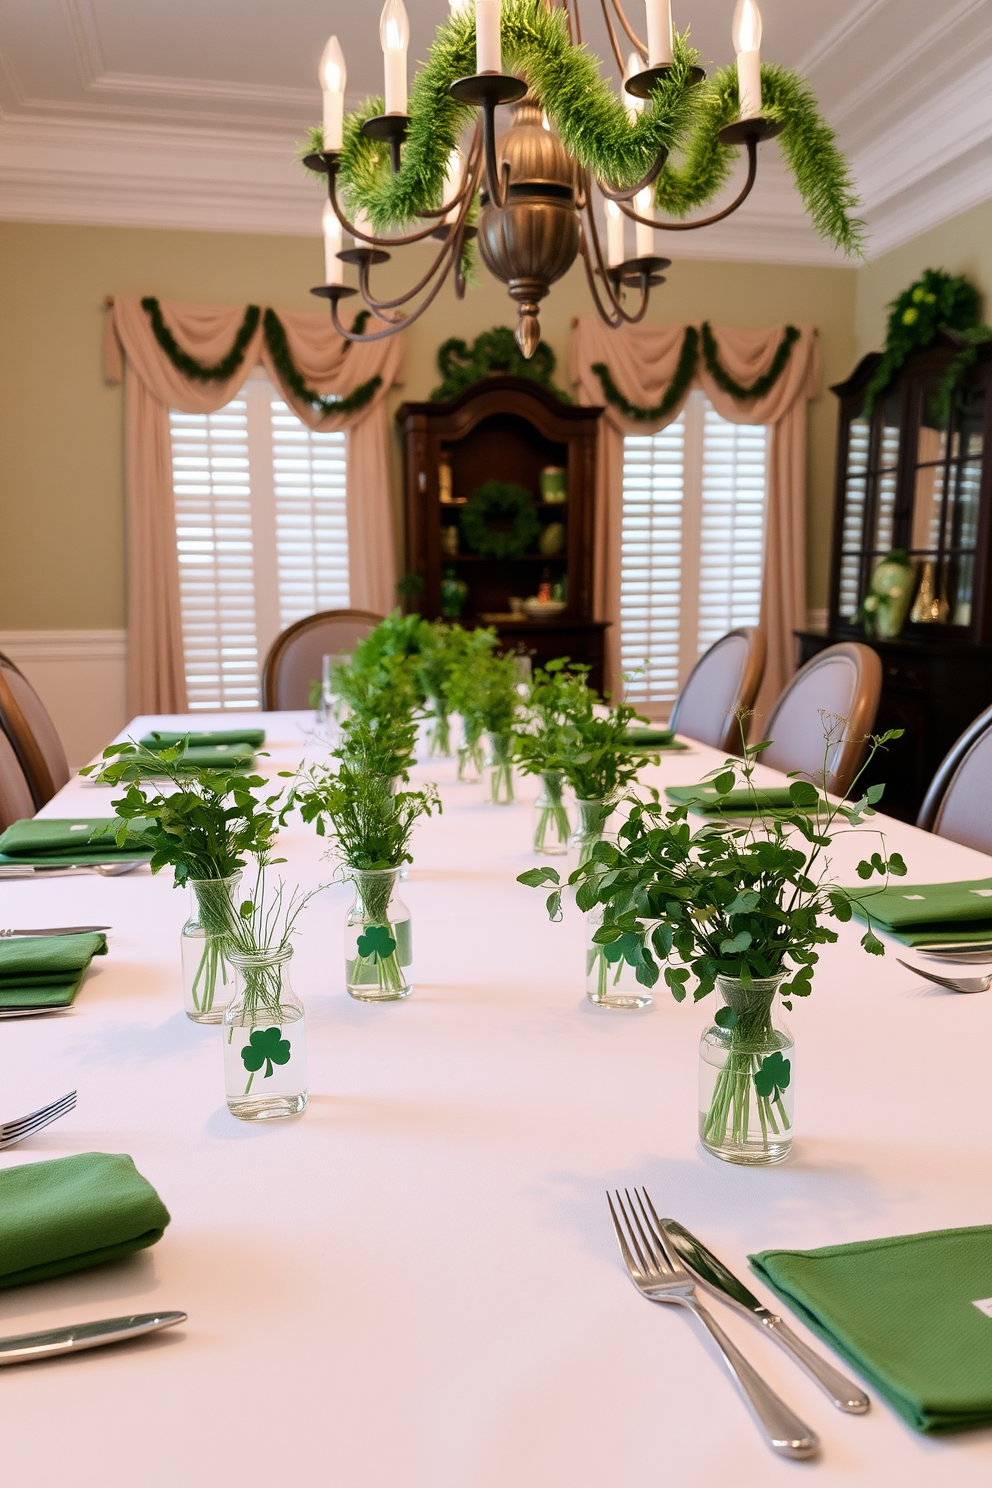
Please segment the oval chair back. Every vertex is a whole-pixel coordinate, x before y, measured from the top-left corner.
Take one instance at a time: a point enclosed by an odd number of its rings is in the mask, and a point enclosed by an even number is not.
[[[954,744],[937,770],[920,810],[916,823],[918,827],[988,854],[992,854],[992,706],[977,717]]]
[[[741,627],[727,633],[704,653],[691,672],[674,706],[670,719],[670,727],[679,734],[729,753],[741,754],[742,737],[737,715],[739,710],[752,708],[763,678],[766,656],[766,643],[763,633],[755,627]]]
[[[760,736],[773,741],[760,757],[761,762],[784,772],[799,771],[816,785],[825,785],[830,793],[845,797],[866,755],[868,735],[875,723],[882,683],[882,666],[876,651],[861,643],[839,643],[820,652],[796,673],[779,697]]]
[[[356,609],[344,609],[316,613],[297,621],[278,636],[267,654],[262,674],[263,708],[267,711],[302,710],[309,708],[311,683],[322,678],[322,656],[339,654],[353,650],[359,641],[382,621],[382,616]]]
[[[12,661],[0,652],[0,724],[10,743],[29,786],[35,810],[40,809],[70,779],[70,771],[61,741],[52,721],[38,694]]]
[[[0,730],[0,831],[4,831],[17,820],[32,817],[35,813],[35,807],[28,783],[12,745],[6,734]]]

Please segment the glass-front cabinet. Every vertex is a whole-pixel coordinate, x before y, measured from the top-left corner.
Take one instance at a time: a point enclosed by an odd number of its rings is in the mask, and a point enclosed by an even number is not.
[[[959,734],[992,700],[992,461],[986,459],[986,413],[992,397],[992,345],[979,348],[975,363],[951,400],[941,395],[946,373],[961,348],[948,336],[913,355],[866,418],[865,393],[880,356],[865,357],[848,381],[833,389],[841,401],[829,622],[827,630],[800,634],[801,662],[837,641],[862,640],[877,650],[883,665],[883,689],[875,730],[902,729],[904,735],[874,760],[864,784],[885,783],[881,810],[913,821],[935,770]],[[895,624],[880,625],[870,590],[878,564],[896,551],[905,554],[913,575]],[[905,559],[896,571],[906,576]]]
[[[865,416],[865,392],[879,357],[866,357],[850,380],[834,389],[842,402],[830,629],[856,635],[864,630],[864,604],[876,567],[895,550],[907,553],[914,571],[914,598],[903,632],[907,637],[992,641],[989,584],[989,521],[991,465],[985,463],[985,427],[992,380],[992,348],[981,348],[975,366],[950,397],[945,388],[945,376],[959,349],[946,337],[940,344],[915,354],[876,402],[870,419]]]

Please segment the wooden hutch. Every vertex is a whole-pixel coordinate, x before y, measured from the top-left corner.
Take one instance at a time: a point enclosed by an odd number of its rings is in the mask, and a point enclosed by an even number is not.
[[[596,440],[601,409],[567,404],[538,384],[520,376],[494,375],[475,383],[447,402],[405,403],[396,413],[404,437],[407,571],[422,578],[425,590],[416,605],[428,619],[441,616],[441,577],[449,567],[469,588],[461,620],[468,625],[494,623],[504,647],[532,654],[537,664],[564,655],[591,666],[591,684],[602,689],[604,622],[594,622],[592,601]],[[552,522],[565,526],[564,541],[557,553],[529,552],[516,558],[493,558],[470,551],[458,532],[459,511],[472,491],[492,480],[517,484],[530,492],[543,530]],[[543,581],[564,594],[566,609],[552,618],[512,618],[510,600],[534,597]],[[567,502],[551,504],[541,500],[540,472],[549,466],[567,470]]]
[[[960,386],[949,412],[940,409],[940,382],[960,349],[960,341],[942,333],[934,345],[913,354],[877,402],[869,422],[863,414],[865,390],[880,360],[878,353],[864,357],[849,380],[834,387],[840,410],[829,621],[827,633],[800,633],[801,661],[839,640],[861,639],[878,651],[885,674],[876,729],[903,728],[905,735],[877,757],[866,780],[887,783],[880,809],[906,820],[914,819],[930,780],[949,747],[975,716],[992,702],[992,466],[985,430],[992,398],[992,344],[979,347],[976,364]],[[905,549],[935,595],[928,619],[909,619],[897,639],[885,640],[867,635],[858,614],[878,562],[894,549]]]

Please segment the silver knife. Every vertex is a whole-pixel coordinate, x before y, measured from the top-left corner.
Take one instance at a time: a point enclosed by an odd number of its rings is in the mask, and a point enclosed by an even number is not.
[[[0,1339],[0,1366],[26,1363],[122,1341],[183,1322],[187,1316],[183,1311],[133,1315],[84,1323],[73,1326]]]
[[[105,925],[78,925],[74,926],[35,928],[20,928],[0,929],[0,939],[19,937],[49,937],[83,933],[93,933],[110,930],[112,927]]]
[[[133,870],[148,859],[118,859],[110,861],[90,862],[83,864],[50,867],[13,864],[0,864],[0,878],[30,878],[43,879],[99,873],[104,876],[117,876]]]
[[[809,1347],[804,1341],[792,1332],[782,1318],[763,1306],[755,1295],[701,1242],[681,1224],[666,1217],[659,1222],[664,1235],[687,1269],[706,1287],[748,1317],[793,1355],[802,1368],[823,1388],[837,1408],[847,1413],[862,1414],[869,1409],[870,1401],[868,1395]]]

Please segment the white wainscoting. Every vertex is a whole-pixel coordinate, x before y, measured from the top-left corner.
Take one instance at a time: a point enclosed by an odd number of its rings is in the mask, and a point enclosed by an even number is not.
[[[125,693],[126,632],[122,630],[0,631],[0,651],[9,656],[35,688],[49,712],[60,735],[71,768],[78,768],[99,753],[127,721]]]

